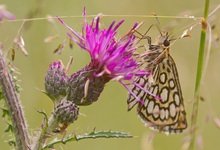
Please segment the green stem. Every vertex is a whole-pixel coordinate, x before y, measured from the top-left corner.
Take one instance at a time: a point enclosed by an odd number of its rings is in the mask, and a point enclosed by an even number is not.
[[[45,123],[43,128],[44,129],[42,129],[40,134],[36,137],[31,149],[32,150],[41,150],[43,147],[45,143],[45,142],[49,135],[51,135],[51,134],[56,127],[57,127],[58,123],[57,119],[55,119],[53,114],[52,114],[49,119],[50,120],[46,120],[46,125]]]
[[[23,110],[21,104],[21,102],[15,88],[15,86],[13,82],[12,76],[8,70],[8,66],[1,54],[0,59],[0,83],[2,87],[6,104],[8,108],[10,117],[12,121],[13,130],[14,136],[15,134],[16,145],[16,149],[19,150],[29,150],[30,148],[30,144],[29,135],[28,135],[26,122],[24,116]]]
[[[198,110],[200,98],[200,92],[199,92],[202,75],[203,64],[205,48],[206,32],[206,23],[205,21],[208,17],[209,4],[210,0],[206,0],[205,4],[204,13],[204,19],[202,23],[202,28],[200,36],[200,42],[199,53],[197,69],[196,79],[194,95],[195,100],[193,104],[193,107],[191,119],[191,128],[193,129],[191,133],[191,139],[189,149],[192,150],[193,150],[196,136],[196,131],[195,129],[197,121],[198,114]]]

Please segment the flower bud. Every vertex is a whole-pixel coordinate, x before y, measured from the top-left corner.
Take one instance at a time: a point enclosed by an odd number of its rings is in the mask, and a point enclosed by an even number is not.
[[[96,77],[94,74],[94,70],[89,66],[86,66],[86,67],[75,73],[70,76],[68,84],[69,82],[68,94],[67,98],[72,101],[73,101],[78,105],[89,105],[98,100],[98,98],[103,90],[106,83],[110,80],[109,78],[105,78],[105,76]]]
[[[54,119],[55,117],[58,121],[58,123],[65,124],[70,124],[74,122],[78,118],[79,110],[78,108],[73,101],[69,101],[65,99],[61,101],[60,101],[54,109]]]
[[[68,76],[65,71],[64,66],[63,66],[61,61],[56,62],[52,63],[51,63],[49,68],[45,77],[45,89],[47,94],[51,99],[56,100],[58,101],[62,99],[66,96],[66,92],[67,86]]]

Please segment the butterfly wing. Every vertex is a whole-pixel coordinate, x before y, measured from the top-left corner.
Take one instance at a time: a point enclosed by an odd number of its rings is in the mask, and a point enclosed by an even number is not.
[[[177,69],[174,60],[169,54],[166,58],[165,56],[162,61],[156,65],[156,66],[153,70],[153,78],[154,82],[151,85],[146,87],[149,92],[162,98],[162,100],[157,99],[153,96],[147,93],[145,93],[143,98],[144,104],[139,103],[137,107],[138,114],[147,125],[157,130],[162,131],[168,133],[179,133],[183,131],[187,127],[186,114],[184,106],[183,98],[181,89],[179,81]]]
[[[179,81],[177,69],[174,60],[169,54],[167,55],[167,57],[165,53],[152,69],[153,75],[153,80],[145,76],[137,79],[135,82],[139,84],[144,86],[142,87],[146,89],[150,92],[148,94],[136,86],[133,87],[132,90],[145,104],[138,103],[132,95],[129,96],[128,101],[129,110],[133,108],[137,103],[137,110],[138,114],[143,121],[151,128],[167,133],[181,133],[187,126],[186,114],[184,106],[183,98],[181,89]],[[157,99],[154,95],[159,96],[162,100]]]

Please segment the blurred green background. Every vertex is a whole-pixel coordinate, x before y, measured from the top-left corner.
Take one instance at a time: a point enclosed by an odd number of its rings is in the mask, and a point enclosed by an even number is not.
[[[89,106],[80,107],[81,114],[76,122],[68,128],[68,133],[73,133],[80,134],[92,131],[95,127],[97,131],[107,129],[128,132],[136,137],[129,139],[105,139],[85,140],[55,147],[58,150],[65,149],[84,150],[88,149],[93,150],[117,150],[121,149],[132,150],[173,150],[184,149],[184,142],[187,138],[188,132],[178,135],[171,135],[157,134],[151,142],[152,131],[143,124],[136,114],[136,111],[127,112],[127,106],[126,102],[127,96],[127,92],[118,82],[110,82],[107,86],[97,102]],[[46,19],[29,22],[27,29],[23,30],[23,36],[29,56],[25,57],[20,51],[16,51],[16,57],[13,63],[19,69],[20,75],[18,75],[19,83],[22,88],[20,95],[28,124],[30,134],[34,135],[40,127],[43,117],[36,110],[45,110],[49,116],[54,104],[47,96],[36,90],[36,87],[44,89],[44,77],[50,63],[61,59],[65,65],[68,61],[70,55],[73,55],[74,62],[69,73],[76,71],[85,66],[90,61],[88,53],[80,49],[76,44],[72,51],[67,45],[61,55],[53,54],[53,52],[66,36],[67,29],[56,20],[55,26],[51,25]],[[119,30],[119,35],[124,35],[135,22],[146,21],[140,30],[143,34],[151,24],[157,23],[154,18],[126,17],[126,15],[149,15],[155,11],[157,15],[170,16],[177,16],[183,14],[193,15],[198,17],[203,16],[204,0],[198,1],[185,0],[181,1],[174,0],[166,1],[140,0],[98,0],[94,1],[78,0],[67,0],[63,1],[53,0],[21,0],[17,1],[7,0],[1,0],[0,4],[5,4],[9,10],[16,15],[17,19],[22,19],[30,17],[37,18],[43,18],[47,15],[56,16],[81,16],[84,5],[87,9],[87,15],[94,15],[101,13],[113,16],[109,17],[103,17],[101,22],[107,27],[112,20],[120,20],[124,18],[125,22]],[[212,45],[209,62],[205,77],[202,82],[201,94],[206,101],[200,102],[198,124],[198,135],[202,137],[203,141],[203,149],[215,150],[219,150],[220,131],[209,117],[220,117],[220,96],[219,92],[220,86],[220,57],[219,42],[216,46]],[[171,48],[171,53],[175,60],[178,70],[187,112],[188,121],[190,125],[193,96],[195,81],[198,52],[201,26],[197,25],[190,33],[193,38],[185,38],[177,41]],[[5,22],[0,25],[0,40],[4,45],[4,49],[10,49],[22,21],[15,22]],[[159,18],[160,22],[163,27],[170,27],[171,31],[177,38],[184,30],[183,28],[195,22],[191,19],[176,19],[168,17],[169,18]],[[78,18],[68,17],[63,20],[76,31],[81,32],[80,28],[84,18]],[[4,132],[6,125],[5,121],[1,119],[0,128],[0,134],[2,135],[0,141],[1,149],[10,149],[9,145],[3,141],[9,139]],[[213,35],[219,35],[220,30],[219,25],[219,20],[220,10],[213,15],[213,22],[217,27],[213,31]],[[59,37],[50,43],[44,43],[44,39],[49,36],[59,34]],[[212,0],[210,6],[210,11],[214,9],[219,4],[219,0]],[[155,37],[159,34],[157,29],[153,28],[150,32],[150,36]],[[120,18],[113,15],[125,15]],[[195,149],[200,149],[197,145]]]

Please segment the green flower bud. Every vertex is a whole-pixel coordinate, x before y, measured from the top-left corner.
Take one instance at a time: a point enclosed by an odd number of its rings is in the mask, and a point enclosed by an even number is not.
[[[50,98],[54,100],[59,101],[65,97],[66,95],[67,84],[68,80],[68,76],[66,72],[65,71],[64,66],[63,66],[61,61],[56,62],[52,63],[51,63],[49,68],[46,74],[45,79],[45,89],[47,94]]]
[[[65,124],[70,124],[74,122],[78,118],[79,110],[78,108],[73,101],[69,101],[65,99],[61,101],[60,101],[54,109],[54,118],[57,119],[58,123]]]
[[[94,75],[95,73],[93,69],[92,70],[90,66],[86,66],[86,67],[75,73],[70,76],[68,84],[69,84],[69,87],[67,91],[68,95],[67,96],[68,99],[75,102],[78,105],[89,105],[98,100],[98,98],[103,90],[105,85],[110,79],[103,76],[97,77]]]

